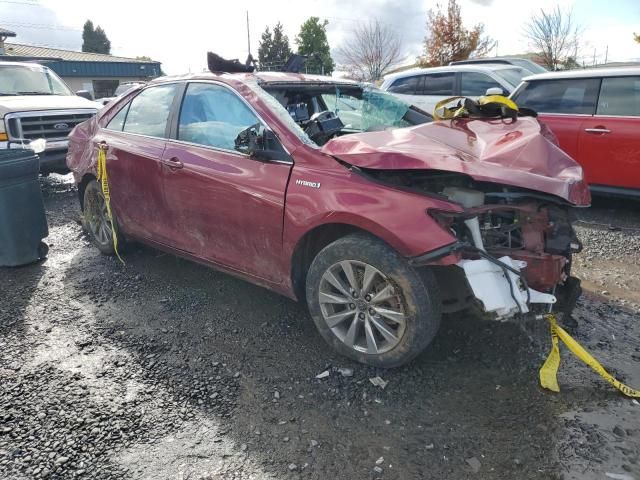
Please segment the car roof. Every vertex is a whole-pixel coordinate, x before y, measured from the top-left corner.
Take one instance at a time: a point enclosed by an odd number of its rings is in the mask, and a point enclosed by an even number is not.
[[[267,84],[272,83],[317,83],[342,84],[359,85],[360,83],[352,80],[335,78],[327,76],[303,74],[286,72],[266,72],[244,73],[219,73],[203,72],[199,73],[181,75],[160,77],[153,80],[148,84],[161,83],[172,81],[205,80],[216,80],[225,82],[232,81],[248,82],[254,80]]]
[[[461,65],[451,65],[439,67],[421,68],[415,68],[387,75],[383,78],[386,80],[419,75],[429,73],[465,71],[476,72],[489,72],[498,70],[515,69],[519,68],[524,69],[524,68],[516,65],[506,64],[465,64]]]
[[[640,66],[638,67],[624,67],[596,68],[558,71],[532,75],[523,78],[523,81],[532,81],[554,79],[588,78],[599,77],[635,76],[640,75]]]

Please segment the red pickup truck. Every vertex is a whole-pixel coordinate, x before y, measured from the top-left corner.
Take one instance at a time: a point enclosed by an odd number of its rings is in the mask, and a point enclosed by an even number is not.
[[[592,192],[610,195],[640,197],[640,67],[627,68],[602,68],[545,73],[526,77],[516,91],[512,94],[512,98],[518,105],[535,110],[556,136],[562,149],[582,165]]]
[[[590,194],[579,166],[557,146],[535,118],[477,120],[467,118],[434,122],[429,114],[373,87],[349,81],[288,73],[267,72],[255,74],[202,74],[158,79],[135,88],[101,110],[97,117],[73,129],[67,163],[77,181],[86,229],[102,253],[113,254],[112,229],[102,192],[95,178],[99,147],[105,151],[116,236],[136,240],[223,270],[306,303],[321,334],[335,349],[357,361],[383,367],[401,365],[420,353],[435,336],[443,313],[475,308],[485,316],[499,320],[520,319],[535,311],[570,311],[579,290],[579,282],[571,276],[571,255],[581,248],[571,225],[571,209],[590,204]]]

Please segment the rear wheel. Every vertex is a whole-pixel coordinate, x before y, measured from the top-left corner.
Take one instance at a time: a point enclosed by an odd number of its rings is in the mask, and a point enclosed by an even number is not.
[[[435,280],[431,272],[414,270],[404,258],[380,240],[361,234],[345,236],[325,247],[314,259],[307,276],[307,300],[311,314],[318,329],[327,342],[343,355],[365,364],[381,367],[394,367],[406,363],[417,355],[433,340],[440,323],[440,297]]]
[[[100,186],[96,180],[91,180],[85,187],[83,203],[83,224],[92,242],[104,255],[113,255],[115,252],[113,241],[112,225],[108,215],[106,202]],[[118,241],[118,246],[123,245],[123,239],[118,230],[115,218],[113,219],[115,231]]]

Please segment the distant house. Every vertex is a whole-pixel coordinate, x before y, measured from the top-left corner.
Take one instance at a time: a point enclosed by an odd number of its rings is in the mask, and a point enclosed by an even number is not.
[[[146,59],[136,59],[103,54],[89,53],[45,47],[6,42],[7,37],[16,37],[15,32],[0,28],[0,60],[33,61],[47,66],[57,73],[69,86],[73,91],[82,90],[88,90],[97,98],[112,96],[119,83],[137,81],[146,81],[162,75],[160,62]]]

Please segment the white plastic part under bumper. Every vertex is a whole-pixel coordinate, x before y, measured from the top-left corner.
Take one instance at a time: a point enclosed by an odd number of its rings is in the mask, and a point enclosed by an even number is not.
[[[506,320],[520,313],[529,313],[528,303],[555,304],[557,300],[554,295],[544,293],[528,288],[528,295],[517,274],[485,259],[477,260],[461,260],[457,265],[463,269],[469,284],[476,298],[480,300],[486,312],[494,314],[497,320]],[[496,260],[513,269],[519,271],[526,266],[526,262],[514,260],[507,255]]]

